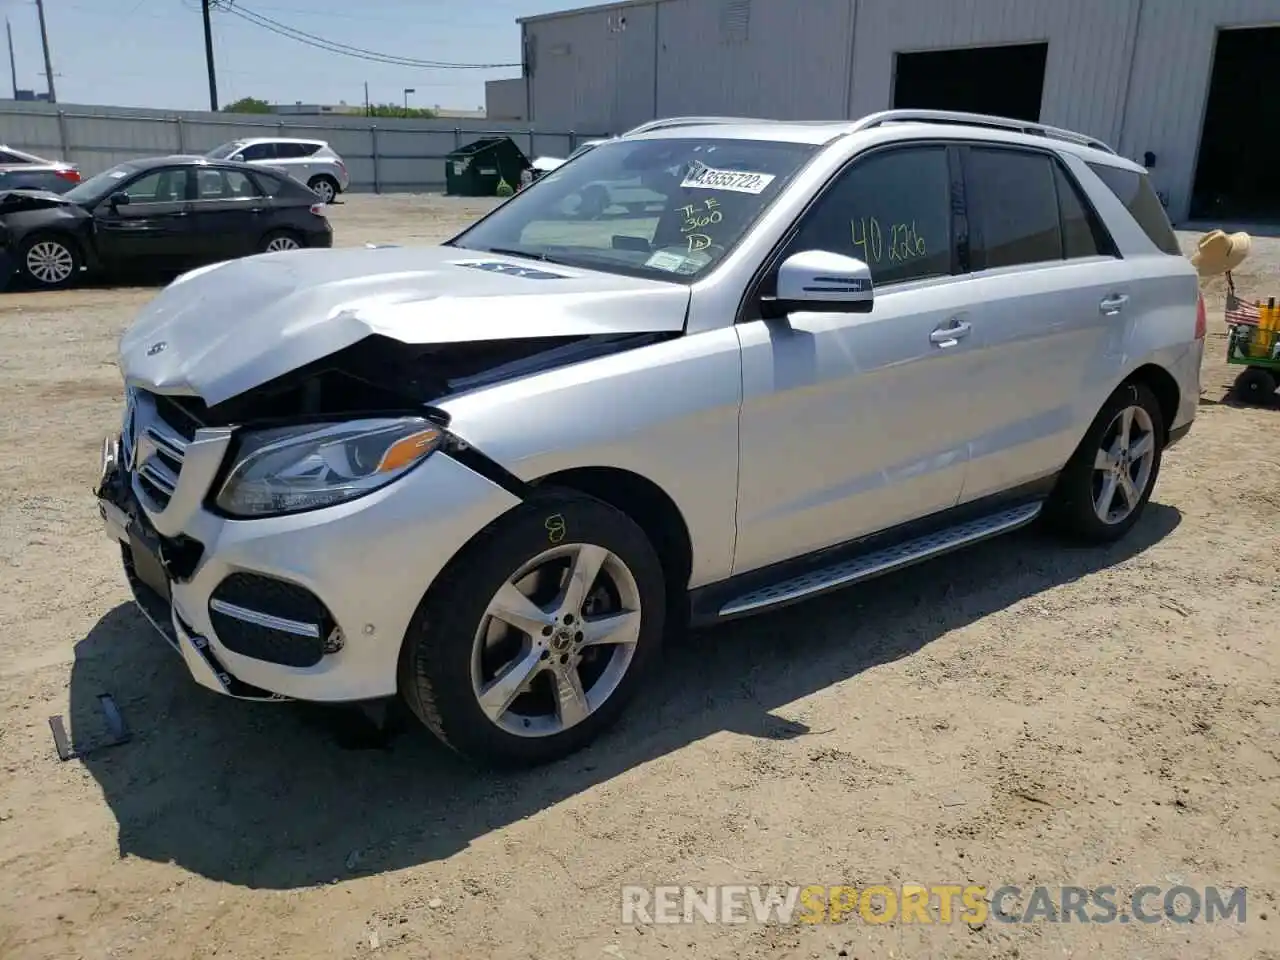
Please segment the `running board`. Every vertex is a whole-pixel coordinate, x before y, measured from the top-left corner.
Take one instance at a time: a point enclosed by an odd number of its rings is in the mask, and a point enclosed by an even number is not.
[[[830,566],[784,580],[748,593],[731,601],[721,608],[719,616],[725,618],[758,611],[857,583],[1023,527],[1034,521],[1041,511],[1042,503],[1035,502],[987,515]]]

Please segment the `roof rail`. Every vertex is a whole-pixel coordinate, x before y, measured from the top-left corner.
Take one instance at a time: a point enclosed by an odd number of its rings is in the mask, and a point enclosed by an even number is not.
[[[719,116],[712,117],[706,116],[678,116],[652,120],[626,131],[618,136],[630,136],[661,129],[695,125],[710,125],[736,123],[751,123],[772,122],[748,118],[729,117]]]
[[[893,109],[870,114],[856,121],[852,127],[853,131],[869,129],[889,123],[902,122],[946,123],[1008,130],[1075,143],[1115,155],[1116,151],[1102,141],[1077,132],[1039,123],[1003,117],[954,111],[918,109]]]

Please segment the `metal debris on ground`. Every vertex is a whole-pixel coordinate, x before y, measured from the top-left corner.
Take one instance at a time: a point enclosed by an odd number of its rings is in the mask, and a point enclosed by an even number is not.
[[[106,739],[87,745],[77,745],[69,738],[62,715],[55,715],[49,718],[49,723],[59,759],[64,762],[73,758],[82,758],[98,751],[130,742],[132,736],[111,694],[100,694],[97,698],[105,719],[109,735]]]

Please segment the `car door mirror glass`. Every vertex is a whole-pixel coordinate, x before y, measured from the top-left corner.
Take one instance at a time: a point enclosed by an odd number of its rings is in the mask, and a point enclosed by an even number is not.
[[[798,311],[857,313],[870,312],[873,306],[874,290],[870,267],[860,259],[821,250],[810,250],[796,253],[788,257],[779,268],[777,276],[776,303],[782,313]]]

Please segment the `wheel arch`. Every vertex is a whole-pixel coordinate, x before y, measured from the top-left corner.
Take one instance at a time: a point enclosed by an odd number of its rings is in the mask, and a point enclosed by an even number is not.
[[[1155,397],[1160,407],[1164,438],[1166,440],[1178,412],[1181,399],[1181,390],[1175,377],[1166,369],[1154,363],[1145,363],[1131,372],[1117,388],[1140,383],[1146,386]]]
[[[658,554],[666,577],[669,615],[677,614],[682,620],[687,614],[687,597],[693,558],[691,537],[687,523],[673,498],[655,482],[630,470],[614,467],[576,467],[553,473],[527,483],[531,489],[561,488],[574,490],[603,501],[626,515],[641,528]]]

